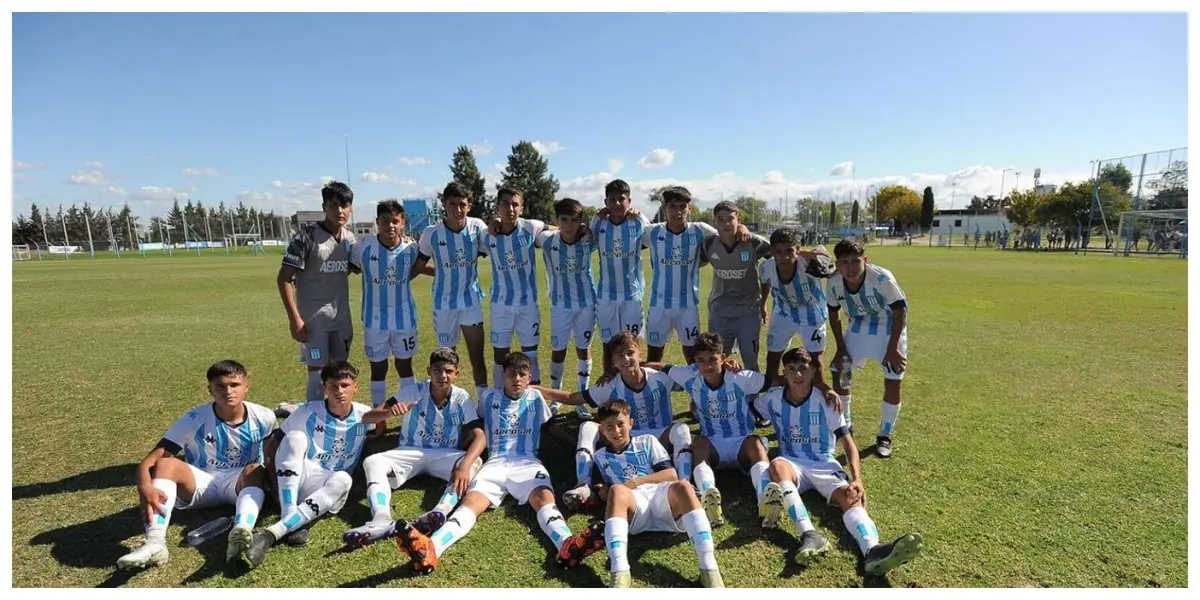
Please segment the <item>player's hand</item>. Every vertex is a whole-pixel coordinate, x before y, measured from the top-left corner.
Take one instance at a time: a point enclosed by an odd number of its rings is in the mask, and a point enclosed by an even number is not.
[[[743,224],[739,224],[739,229],[737,230],[738,238],[739,242],[744,243],[749,243],[752,238],[752,234],[748,228]]]
[[[140,497],[140,503],[143,510],[146,523],[152,523],[154,519],[155,514],[166,516],[165,504],[167,500],[166,494],[154,487],[150,482],[143,486],[139,485],[138,489]]]
[[[768,312],[765,306],[760,308],[760,315],[761,323],[764,327],[768,325]]]
[[[451,485],[460,498],[466,495],[468,487],[471,482],[471,465],[463,461],[453,470],[451,481]]]
[[[902,373],[906,370],[907,364],[907,360],[905,354],[899,351],[899,349],[890,349],[885,356],[885,362],[889,364],[895,373]]]
[[[831,388],[825,394],[825,401],[827,405],[834,409],[839,413],[844,413],[844,406],[839,394]]]
[[[306,343],[308,338],[308,332],[306,323],[303,321],[290,322],[290,332],[293,339],[298,342],[302,343]]]
[[[643,214],[639,210],[631,206],[626,212],[628,218],[637,219]]]
[[[608,493],[609,489],[607,485],[601,484],[597,484],[595,488],[597,495],[601,503],[607,503],[608,497]]]
[[[495,236],[499,234],[500,221],[497,217],[493,217],[489,224],[488,230],[491,235]]]
[[[850,505],[860,502],[865,510],[867,503],[867,501],[865,489],[862,484],[861,478],[859,478],[850,483],[847,489],[847,500]]]
[[[408,403],[398,402],[392,406],[391,411],[391,416],[401,416],[409,412],[415,405],[415,403]]]
[[[736,372],[741,371],[743,366],[741,362],[736,358],[728,355],[723,363],[723,367],[727,370]]]
[[[601,209],[597,211],[596,216],[597,218],[602,220],[607,218],[609,214],[607,207],[601,207]]]

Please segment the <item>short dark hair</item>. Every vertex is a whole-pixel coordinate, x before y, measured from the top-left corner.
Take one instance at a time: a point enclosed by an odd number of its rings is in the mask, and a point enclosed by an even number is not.
[[[703,332],[698,335],[695,343],[693,347],[693,353],[702,352],[723,353],[723,339],[719,334],[712,332]]]
[[[435,365],[440,364],[449,364],[457,367],[460,362],[460,358],[454,347],[440,347],[431,352],[429,359],[429,365],[431,368]]]
[[[631,407],[625,400],[619,399],[612,399],[601,405],[597,411],[596,418],[596,422],[601,422],[607,419],[622,415],[629,416],[631,413]]]
[[[322,203],[334,202],[341,206],[347,206],[353,204],[354,194],[350,187],[345,183],[335,180],[331,180],[321,189]]]
[[[513,184],[505,181],[498,190],[496,197],[498,203],[503,197],[508,196],[519,197],[524,198],[524,193],[520,188]]]
[[[631,187],[627,182],[621,179],[614,179],[605,186],[605,194],[615,193],[629,195],[631,194]]]
[[[780,364],[784,365],[802,362],[807,366],[811,366],[813,362],[811,354],[802,346],[797,346],[788,350],[782,355]]]
[[[376,213],[377,218],[394,214],[398,214],[403,218],[405,215],[405,211],[403,206],[397,199],[386,199],[378,202]]]
[[[502,364],[502,369],[506,371],[511,369],[518,371],[531,371],[532,367],[532,363],[527,355],[521,352],[511,352],[505,359]]]
[[[834,256],[839,259],[845,257],[862,257],[865,253],[865,248],[860,241],[850,238],[846,238],[839,241],[834,248]]]
[[[785,244],[791,246],[800,246],[801,235],[799,231],[793,228],[785,227],[776,230],[772,233],[769,239],[769,244],[773,246],[779,244]]]
[[[322,383],[348,378],[356,380],[359,373],[357,368],[347,361],[341,360],[331,362],[323,367],[320,372],[320,375]]]
[[[682,202],[690,204],[692,200],[692,196],[690,192],[686,187],[680,186],[672,186],[663,190],[662,195],[664,204],[668,204],[674,202]]]
[[[581,215],[583,211],[583,206],[579,201],[568,197],[558,201],[554,204],[555,216],[572,216]]]
[[[453,198],[461,198],[466,199],[470,203],[473,199],[473,195],[470,189],[462,183],[457,181],[452,181],[446,185],[442,193],[442,200],[444,201]]]
[[[720,201],[712,208],[713,215],[715,216],[720,212],[728,212],[734,214],[741,214],[736,204],[730,201]]]
[[[216,362],[208,368],[206,375],[206,381],[213,382],[226,376],[236,376],[247,377],[247,372],[246,367],[237,361],[231,359],[227,359]]]

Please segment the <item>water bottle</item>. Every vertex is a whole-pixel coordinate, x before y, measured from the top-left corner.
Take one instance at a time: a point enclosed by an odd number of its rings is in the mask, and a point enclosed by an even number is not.
[[[844,356],[841,363],[839,386],[845,390],[849,390],[852,382],[853,360],[850,356]]]
[[[187,544],[192,547],[198,546],[226,532],[231,528],[233,521],[232,517],[226,516],[211,521],[197,528],[186,535]]]

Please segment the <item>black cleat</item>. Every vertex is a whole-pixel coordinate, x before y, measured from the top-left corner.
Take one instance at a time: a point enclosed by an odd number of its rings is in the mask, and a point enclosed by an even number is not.
[[[291,547],[301,547],[307,545],[310,540],[310,531],[306,528],[294,531],[284,537],[283,540],[285,544]]]
[[[883,576],[888,572],[918,557],[923,545],[923,539],[921,534],[915,532],[906,534],[887,544],[876,545],[868,551],[865,557],[864,569],[867,574],[875,576]]]
[[[810,530],[800,535],[800,545],[796,554],[795,559],[796,563],[802,565],[810,564],[816,557],[828,551],[831,547],[829,540],[815,530]]]
[[[245,552],[245,560],[248,565],[252,569],[260,565],[264,562],[266,553],[276,541],[275,535],[265,528],[254,533],[249,547]]]
[[[875,453],[879,458],[886,459],[891,457],[892,453],[892,443],[890,437],[880,436],[876,439]]]

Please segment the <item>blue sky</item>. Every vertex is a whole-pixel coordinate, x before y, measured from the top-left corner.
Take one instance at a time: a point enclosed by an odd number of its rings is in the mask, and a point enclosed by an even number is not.
[[[127,200],[138,214],[163,214],[174,196],[248,204],[285,212],[318,205],[321,177],[346,178],[342,135],[350,136],[352,183],[359,201],[429,195],[447,182],[449,157],[459,143],[477,147],[480,169],[493,181],[513,142],[538,141],[567,195],[598,201],[604,183],[615,176],[630,180],[638,196],[667,181],[684,183],[706,202],[747,191],[770,198],[816,193],[838,197],[862,192],[872,182],[933,186],[943,207],[951,194],[998,193],[1004,167],[1021,171],[1024,188],[1038,166],[1047,182],[1086,177],[1089,160],[1187,145],[1186,15],[839,15],[491,15],[13,14],[14,213],[27,212],[29,203],[119,205]],[[834,165],[853,162],[853,179]]]

